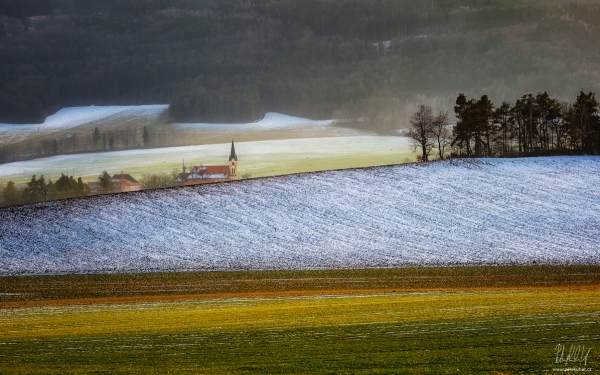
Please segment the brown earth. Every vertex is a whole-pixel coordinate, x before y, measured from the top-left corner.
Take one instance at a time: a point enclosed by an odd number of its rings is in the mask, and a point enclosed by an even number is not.
[[[421,292],[438,291],[481,290],[576,289],[600,289],[600,266],[505,266],[501,267],[464,267],[344,270],[276,271],[196,272],[130,274],[27,276],[14,276],[0,277],[0,308],[16,308],[20,307],[128,303],[214,299],[294,297],[298,296]]]

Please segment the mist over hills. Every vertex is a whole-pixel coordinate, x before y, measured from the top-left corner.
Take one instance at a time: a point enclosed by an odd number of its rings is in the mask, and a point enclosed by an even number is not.
[[[600,86],[600,6],[597,2],[573,3],[489,0],[483,1],[410,0],[396,1],[355,0],[265,1],[106,0],[90,3],[65,0],[0,0],[0,122],[21,123],[42,122],[46,116],[63,107],[80,105],[139,104],[170,103],[170,118],[175,121],[239,122],[257,120],[268,110],[315,119],[342,117],[350,106],[356,111],[385,113],[387,120],[370,122],[364,125],[384,132],[407,123],[418,104],[425,103],[442,110],[451,108],[458,91],[476,97],[487,93],[494,102],[514,101],[526,92],[546,91],[562,100],[573,100],[578,90],[597,91]]]

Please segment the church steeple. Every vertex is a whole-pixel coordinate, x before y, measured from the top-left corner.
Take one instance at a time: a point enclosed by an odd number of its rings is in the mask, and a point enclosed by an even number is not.
[[[233,140],[232,140],[230,156],[229,157],[229,173],[230,171],[229,178],[231,180],[237,180],[238,178],[238,158],[236,154]]]
[[[236,162],[238,159],[235,150],[234,144],[233,140],[232,140],[230,156],[229,157],[229,161],[235,160]]]

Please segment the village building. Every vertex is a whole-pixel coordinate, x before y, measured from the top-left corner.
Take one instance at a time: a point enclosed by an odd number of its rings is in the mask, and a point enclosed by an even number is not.
[[[192,167],[189,172],[186,172],[185,163],[182,168],[182,173],[179,173],[175,179],[175,182],[184,186],[218,182],[236,180],[238,179],[238,158],[235,151],[234,142],[232,141],[228,165],[221,165],[205,166],[201,165]]]
[[[102,187],[100,183],[101,182],[89,182],[87,183],[89,190],[90,188],[90,192],[92,195],[99,194],[102,192]]]
[[[112,192],[127,192],[138,191],[142,190],[141,184],[134,178],[129,174],[114,174],[110,180],[113,187]],[[100,194],[108,192],[103,190],[100,182],[95,181],[93,182],[88,182],[87,184],[90,190],[91,194]]]
[[[130,175],[128,174],[117,174],[112,177],[111,182],[113,183],[113,187],[114,191],[119,192],[127,192],[138,191],[142,189],[141,184]]]

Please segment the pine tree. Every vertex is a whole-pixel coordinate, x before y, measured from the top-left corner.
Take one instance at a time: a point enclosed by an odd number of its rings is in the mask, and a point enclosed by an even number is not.
[[[52,200],[56,198],[57,194],[56,188],[54,182],[53,184],[52,180],[49,180],[48,184],[46,185],[47,193],[48,200]]]
[[[496,109],[493,113],[494,123],[498,129],[500,133],[499,138],[502,144],[502,156],[506,156],[508,151],[508,140],[511,139],[510,128],[510,103],[504,101],[501,106]]]
[[[143,129],[143,133],[142,137],[145,147],[148,147],[150,144],[150,137],[146,126],[144,126]]]
[[[92,137],[94,148],[95,149],[97,149],[97,143],[99,142],[100,138],[100,133],[98,128],[96,127],[95,127],[93,132]]]
[[[81,177],[80,176],[77,180],[76,191],[76,196],[80,197],[88,195],[86,190],[86,186],[83,182],[83,181]]]
[[[46,200],[47,196],[47,190],[43,174],[38,180],[36,175],[33,175],[31,179],[27,184],[27,187],[23,190],[22,197],[23,201],[29,203],[34,203]]]
[[[47,201],[48,197],[48,192],[46,183],[43,175],[42,174],[38,180],[38,196],[40,201]]]
[[[484,154],[483,149],[487,157],[492,157],[491,146],[491,138],[494,134],[495,130],[493,126],[493,118],[494,104],[489,99],[487,95],[483,95],[477,103],[478,118],[477,125],[477,131],[479,143],[480,143],[478,157]],[[485,142],[482,141],[485,136]]]
[[[598,102],[595,97],[595,93],[590,91],[587,95],[582,89],[572,105],[572,109],[570,115],[571,129],[571,139],[583,150],[590,152],[599,146],[597,141],[600,126],[600,122],[598,118]]]
[[[9,181],[6,186],[3,193],[4,202],[3,203],[5,206],[14,205],[19,203],[18,195],[18,191],[14,182],[13,181]]]
[[[100,183],[102,192],[105,193],[109,193],[113,191],[114,189],[111,177],[110,176],[106,171],[102,171],[104,172],[99,176],[98,175],[98,179]]]
[[[473,136],[471,113],[470,109],[474,106],[475,103],[473,99],[467,100],[466,96],[461,92],[456,99],[456,104],[454,107],[455,114],[458,120],[456,125],[453,130],[454,139],[451,145],[456,146],[460,149],[464,149],[467,157],[472,156],[471,147],[471,139]]]

